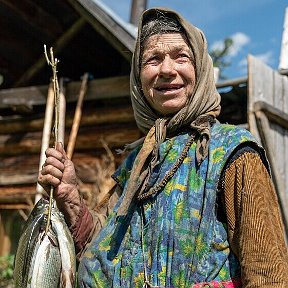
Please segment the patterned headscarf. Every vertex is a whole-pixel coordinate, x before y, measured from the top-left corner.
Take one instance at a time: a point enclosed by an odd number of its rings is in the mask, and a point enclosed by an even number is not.
[[[210,138],[210,126],[211,118],[216,119],[220,112],[220,96],[216,89],[214,78],[213,65],[211,58],[208,53],[207,41],[202,31],[192,25],[175,12],[165,8],[154,8],[145,10],[139,23],[137,40],[135,50],[133,55],[130,79],[131,100],[137,125],[142,132],[149,135],[151,151],[152,159],[158,156],[157,151],[160,145],[166,138],[166,134],[172,135],[184,128],[190,127],[198,132],[199,136],[197,141],[196,150],[196,157],[199,164],[204,160],[208,153],[208,149]],[[140,79],[141,55],[141,37],[143,25],[153,19],[160,17],[164,15],[177,21],[182,27],[193,55],[195,65],[196,81],[194,90],[184,107],[175,114],[169,117],[162,118],[148,103],[142,91]],[[149,167],[143,167],[139,175],[139,168],[135,163],[132,169],[130,179],[145,179],[135,187],[135,183],[128,183],[126,195],[118,211],[118,215],[125,215],[130,204],[136,193],[140,193],[144,189],[143,185],[149,176],[149,171],[153,170],[153,164],[156,160],[150,162]],[[147,138],[142,148],[145,149],[145,157],[134,163],[145,162],[149,154],[147,147]]]

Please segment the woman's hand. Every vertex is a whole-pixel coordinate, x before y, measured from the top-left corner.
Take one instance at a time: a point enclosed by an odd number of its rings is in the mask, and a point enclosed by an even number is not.
[[[74,165],[72,161],[68,158],[63,147],[61,143],[57,143],[55,148],[48,148],[45,153],[46,153],[46,159],[39,174],[38,181],[47,193],[49,195],[51,187],[52,185],[54,188],[54,194],[53,196],[57,203],[58,208],[63,212],[67,221],[69,225],[73,224],[74,220],[78,213],[81,205],[81,199],[77,187],[77,180]]]

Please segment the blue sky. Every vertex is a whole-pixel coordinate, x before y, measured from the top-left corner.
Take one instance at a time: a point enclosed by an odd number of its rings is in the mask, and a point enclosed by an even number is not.
[[[285,8],[288,7],[288,0],[186,0],[148,0],[148,7],[165,6],[173,9],[182,14],[188,20],[203,31],[205,33],[210,49],[221,44],[225,38],[230,37],[234,40],[234,45],[229,56],[230,66],[222,72],[229,80],[247,75],[247,67],[246,58],[249,53],[262,59],[262,61],[274,69],[278,69],[281,45],[285,12]],[[128,22],[130,13],[130,8],[132,0],[101,0],[104,3],[124,20]]]

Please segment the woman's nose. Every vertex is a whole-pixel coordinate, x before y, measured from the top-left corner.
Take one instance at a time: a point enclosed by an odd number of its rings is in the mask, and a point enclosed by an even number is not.
[[[159,74],[164,77],[170,77],[176,74],[175,65],[174,60],[169,56],[165,56],[165,57],[162,62],[160,66],[160,69]]]

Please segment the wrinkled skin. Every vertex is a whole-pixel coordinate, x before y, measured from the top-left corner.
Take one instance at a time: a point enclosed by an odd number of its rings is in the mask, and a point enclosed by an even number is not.
[[[77,186],[77,182],[75,170],[73,162],[68,158],[63,147],[61,143],[57,143],[55,148],[48,148],[45,153],[46,153],[46,160],[42,167],[42,169],[39,174],[38,181],[43,188],[49,196],[51,184],[54,188],[54,198],[56,201],[59,209],[64,215],[68,225],[69,226],[73,225],[74,220],[77,216],[80,210],[80,201],[81,201]]]
[[[196,79],[195,71],[193,61],[193,56],[191,50],[183,37],[180,33],[166,33],[168,34],[154,35],[148,38],[144,45],[143,57],[140,72],[140,77],[144,95],[152,108],[162,115],[168,115],[177,113],[180,109],[184,107],[186,103],[194,91]]]

